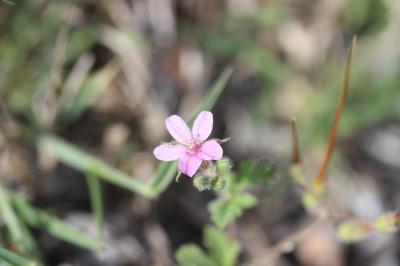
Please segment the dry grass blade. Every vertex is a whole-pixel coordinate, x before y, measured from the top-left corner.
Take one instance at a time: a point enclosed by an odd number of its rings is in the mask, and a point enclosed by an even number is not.
[[[297,122],[296,118],[293,118],[291,121],[292,133],[292,161],[293,165],[300,165],[301,163],[301,155],[299,145],[298,130],[297,126]]]
[[[49,71],[47,84],[40,89],[32,102],[32,109],[37,120],[39,121],[40,125],[46,128],[51,128],[54,124],[58,112],[59,104],[58,99],[63,81],[63,71],[66,61],[67,48],[71,30],[69,23],[64,23],[58,33],[53,52],[53,60],[51,68]],[[65,14],[68,18],[68,20],[71,20],[71,8],[66,8]]]
[[[325,183],[327,174],[328,167],[331,159],[336,142],[338,129],[340,118],[344,108],[348,93],[349,82],[351,69],[352,61],[356,46],[356,40],[357,40],[356,36],[353,36],[352,43],[347,62],[341,93],[336,110],[334,120],[330,132],[327,148],[323,162],[320,169],[318,173],[315,177],[313,181],[315,185],[322,185]]]

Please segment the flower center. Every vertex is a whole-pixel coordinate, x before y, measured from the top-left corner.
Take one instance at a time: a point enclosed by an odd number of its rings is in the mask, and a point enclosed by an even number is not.
[[[188,146],[189,153],[191,154],[195,154],[199,148],[201,143],[202,142],[199,142],[195,140],[193,140]]]

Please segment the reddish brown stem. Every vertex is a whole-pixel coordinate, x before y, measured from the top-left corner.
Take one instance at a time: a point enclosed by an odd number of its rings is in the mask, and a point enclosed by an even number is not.
[[[356,46],[356,36],[353,36],[352,43],[347,62],[346,67],[343,84],[340,97],[337,106],[335,114],[334,119],[330,132],[327,148],[323,162],[318,173],[314,178],[314,185],[321,185],[325,184],[328,168],[333,152],[336,142],[339,123],[345,104],[348,93],[349,82],[352,62],[353,57]]]
[[[297,123],[296,118],[293,118],[291,122],[292,128],[292,159],[293,165],[300,165],[301,163],[301,156],[300,152],[298,136]]]

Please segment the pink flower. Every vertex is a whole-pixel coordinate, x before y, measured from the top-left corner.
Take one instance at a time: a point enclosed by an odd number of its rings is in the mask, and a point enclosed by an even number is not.
[[[199,168],[203,160],[217,160],[222,159],[223,151],[217,139],[206,140],[211,133],[213,125],[213,116],[211,112],[207,111],[202,111],[195,120],[191,131],[182,118],[176,115],[169,116],[165,122],[166,127],[171,136],[179,143],[177,144],[163,144],[155,148],[153,152],[156,158],[163,161],[173,161],[179,159],[179,171],[191,177],[194,175]]]

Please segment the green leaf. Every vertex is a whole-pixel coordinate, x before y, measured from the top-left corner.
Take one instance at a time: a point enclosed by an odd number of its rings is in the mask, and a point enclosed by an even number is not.
[[[246,193],[239,195],[234,198],[234,202],[243,209],[247,209],[252,207],[256,205],[257,204],[257,200],[254,196],[249,193]]]
[[[262,183],[267,184],[273,177],[273,171],[269,165],[265,164],[258,164],[253,161],[248,160],[241,163],[239,168],[239,172],[234,178],[234,185],[238,186],[242,189],[245,189],[257,183]]]
[[[209,204],[208,207],[211,214],[211,218],[214,224],[216,224],[219,228],[223,228],[233,221],[236,217],[240,216],[241,212],[240,208],[239,208],[234,204],[231,202],[227,202],[221,199],[216,199]]]
[[[96,226],[97,233],[97,237],[98,249],[102,246],[103,236],[104,221],[103,220],[103,210],[102,197],[101,184],[99,179],[93,174],[89,173],[86,177],[86,179],[89,191],[92,210],[94,214]]]
[[[96,38],[96,32],[94,27],[81,25],[81,26],[73,30],[70,34],[68,46],[67,48],[66,63],[70,63],[85,52],[92,48],[96,43],[97,39]]]
[[[208,206],[209,210],[211,214],[211,218],[214,224],[216,224],[219,228],[223,228],[241,216],[244,210],[252,207],[256,205],[257,199],[252,195],[248,193],[243,193],[235,195],[230,200],[226,201],[222,199],[217,199],[211,202]]]
[[[4,221],[6,227],[10,235],[12,241],[21,253],[25,256],[36,259],[36,260],[40,260],[40,255],[35,242],[27,227],[22,223],[15,212],[10,198],[6,190],[0,185],[0,214]]]
[[[239,242],[231,239],[222,231],[214,227],[207,227],[205,231],[205,244],[210,252],[211,258],[215,261],[217,265],[222,266],[233,266],[237,264],[237,260],[241,250]]]
[[[193,112],[190,119],[189,118],[188,124],[192,124],[197,116],[199,112],[206,110],[210,110],[215,104],[219,98],[229,79],[233,72],[232,68],[228,67],[222,73],[217,80],[211,87],[200,103]]]
[[[57,238],[78,246],[88,249],[93,250],[97,248],[96,242],[85,234],[81,232],[77,229],[70,225],[62,221],[56,217],[36,208],[32,206],[22,197],[15,193],[9,193],[10,198],[18,213],[22,220],[29,225],[33,227],[45,230],[52,235]]]
[[[211,87],[191,116],[187,124],[192,124],[197,115],[201,111],[206,110],[210,110],[214,105],[225,87],[228,80],[232,73],[232,68],[226,68],[215,83]],[[155,194],[158,194],[165,190],[167,186],[171,183],[175,176],[176,172],[177,162],[164,162],[160,164],[155,175],[149,183],[150,191],[154,191]]]
[[[121,171],[110,166],[93,156],[66,142],[55,137],[47,136],[45,135],[40,138],[39,143],[40,148],[54,156],[62,162],[74,168],[86,173],[95,173],[97,177],[131,191],[141,194],[146,197],[151,197],[153,196],[146,185]]]
[[[23,257],[17,254],[2,247],[0,247],[0,261],[3,262],[3,261],[8,264],[6,265],[21,266],[37,266],[41,264],[39,263],[34,261]]]
[[[201,248],[194,244],[186,244],[179,248],[175,255],[180,266],[232,266],[237,265],[237,260],[241,250],[240,245],[238,242],[231,239],[222,231],[214,227],[209,226],[205,229],[203,237],[204,239],[204,243],[208,250],[210,255],[207,255]]]
[[[221,266],[217,264],[198,247],[197,245],[193,244],[186,244],[179,248],[175,254],[175,256],[180,266]]]

